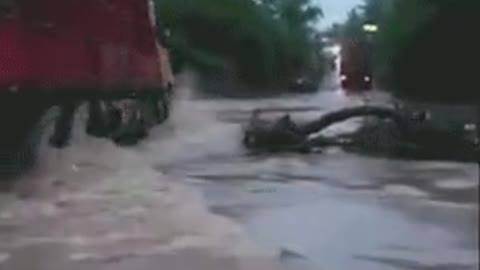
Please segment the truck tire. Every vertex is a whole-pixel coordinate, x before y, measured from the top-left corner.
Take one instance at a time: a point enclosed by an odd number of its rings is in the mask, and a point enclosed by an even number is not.
[[[78,106],[78,103],[74,101],[67,101],[60,105],[60,111],[55,122],[55,125],[53,135],[50,137],[49,142],[50,146],[57,148],[63,148],[67,146],[71,138],[75,115],[76,110]]]
[[[155,93],[156,94],[151,94],[148,99],[148,106],[152,106],[153,110],[156,125],[157,124],[161,124],[165,122],[169,117],[170,113],[170,108],[169,99],[167,93],[162,92],[164,93],[159,94]]]
[[[142,107],[143,100],[133,99],[123,101],[119,106],[121,113],[121,122],[117,129],[111,135],[112,139],[117,145],[122,146],[129,146],[136,145],[142,139],[148,136],[148,125],[145,118],[145,113]]]
[[[94,137],[101,138],[108,137],[114,125],[116,120],[115,116],[115,112],[110,110],[107,103],[97,99],[95,100],[88,100],[88,117],[86,131],[87,134]]]
[[[37,100],[34,102],[22,98],[12,97],[0,97],[0,124],[1,128],[0,137],[0,180],[13,178],[31,169],[35,164],[38,148],[43,130],[40,124],[42,118],[48,108],[47,104]]]

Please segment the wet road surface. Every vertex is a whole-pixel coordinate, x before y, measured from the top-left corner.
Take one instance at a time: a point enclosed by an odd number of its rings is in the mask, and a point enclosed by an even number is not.
[[[232,100],[219,98],[198,99],[188,95],[190,91],[180,91],[170,123],[158,128],[147,141],[135,148],[119,149],[105,142],[81,137],[75,147],[59,152],[49,152],[43,173],[31,174],[20,188],[22,200],[9,194],[0,196],[0,269],[112,269],[155,269],[160,264],[165,269],[268,269],[259,265],[238,267],[239,262],[232,254],[244,253],[253,248],[239,234],[244,230],[261,245],[281,251],[280,264],[295,269],[405,269],[478,269],[478,169],[476,164],[425,161],[421,162],[382,159],[344,153],[334,147],[321,154],[250,155],[241,146],[241,128],[254,108],[273,108],[291,112],[294,119],[311,118],[329,110],[364,102],[365,97],[347,96],[338,91],[335,82],[327,82],[322,92],[311,95],[299,95],[274,98]],[[211,220],[201,206],[205,204],[214,212],[240,223],[243,229],[221,218]],[[354,120],[331,128],[328,133],[353,130],[359,123]],[[184,183],[202,192],[205,200],[171,183]],[[383,104],[389,97],[375,92],[370,99]],[[211,249],[225,253],[221,260],[212,260]],[[202,248],[190,251],[190,246]],[[230,250],[233,245],[243,247]]]
[[[257,101],[197,101],[217,121],[209,128],[223,132],[207,132],[197,148],[210,147],[211,151],[192,159],[158,166],[170,174],[181,175],[203,190],[212,210],[241,222],[260,241],[293,253],[293,259],[307,262],[315,269],[478,269],[478,168],[476,164],[468,164],[428,161],[411,161],[382,159],[344,153],[337,149],[331,149],[322,154],[301,156],[292,154],[256,156],[248,156],[238,145],[238,123],[244,123],[254,107],[275,109],[283,109],[291,113],[295,119],[315,117],[327,110],[364,102],[365,97],[348,97],[331,87],[313,96],[308,95],[282,99],[268,99]],[[333,127],[329,132],[339,132],[355,129],[355,120]],[[389,99],[377,92],[369,99],[383,103]],[[197,147],[191,146],[188,151],[196,151]]]

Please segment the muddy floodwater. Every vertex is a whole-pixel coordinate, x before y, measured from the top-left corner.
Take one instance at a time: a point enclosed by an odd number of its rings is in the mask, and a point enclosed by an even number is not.
[[[81,137],[74,148],[60,152],[48,151],[47,169],[28,176],[24,183],[36,182],[36,178],[49,179],[48,185],[38,184],[33,188],[25,184],[18,189],[22,196],[0,195],[0,257],[0,270],[3,265],[11,269],[36,269],[18,266],[18,261],[31,254],[33,246],[43,245],[54,246],[41,253],[48,258],[67,251],[54,248],[66,242],[54,241],[81,231],[85,235],[95,236],[97,232],[123,231],[140,224],[134,235],[110,234],[105,241],[116,237],[125,240],[113,249],[120,249],[135,246],[135,250],[148,253],[154,241],[165,242],[169,234],[158,229],[168,227],[172,231],[193,230],[188,226],[177,228],[160,217],[152,218],[156,203],[169,186],[157,183],[150,177],[158,173],[187,185],[203,195],[196,203],[206,205],[210,211],[237,223],[252,239],[261,245],[281,251],[278,260],[284,266],[294,268],[338,270],[349,269],[371,270],[392,269],[478,270],[478,164],[429,161],[417,161],[376,158],[342,152],[339,148],[330,148],[321,153],[305,155],[296,154],[252,155],[241,147],[242,126],[255,108],[272,108],[290,112],[295,120],[315,117],[329,110],[364,103],[365,96],[347,96],[338,90],[335,81],[329,81],[318,93],[254,99],[198,98],[189,91],[179,91],[170,123],[156,129],[148,140],[136,147],[120,150],[106,142]],[[330,128],[329,132],[341,132],[356,129],[358,121],[352,120]],[[70,193],[51,207],[51,195],[57,189],[66,189]],[[368,94],[370,102],[386,103],[389,95],[376,92]],[[200,217],[183,220],[195,228],[202,227],[215,229],[213,223],[193,225]],[[110,246],[98,240],[96,253],[109,254]],[[122,192],[132,195],[118,200],[96,201]],[[32,208],[45,213],[32,224],[24,223],[39,213],[30,213]],[[126,217],[136,214],[150,217],[136,223]],[[122,223],[111,220],[122,209],[126,211]],[[85,253],[71,251],[70,259],[86,259]],[[72,212],[61,214],[61,209],[73,204]],[[140,253],[120,253],[138,260]],[[100,175],[109,180],[94,181]],[[87,154],[86,151],[98,151],[97,155]],[[81,220],[82,215],[96,220]],[[89,201],[74,207],[78,201]],[[230,245],[228,237],[223,245]]]

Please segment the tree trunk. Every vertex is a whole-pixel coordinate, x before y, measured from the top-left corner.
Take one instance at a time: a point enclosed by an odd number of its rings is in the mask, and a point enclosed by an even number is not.
[[[297,148],[302,149],[315,147],[332,146],[351,145],[351,141],[339,138],[335,139],[320,137],[309,139],[309,135],[318,133],[332,125],[346,120],[350,118],[365,116],[374,116],[383,119],[387,118],[392,119],[396,126],[403,132],[408,132],[409,126],[409,119],[408,114],[397,110],[383,107],[369,106],[362,106],[338,110],[324,115],[315,120],[305,124],[299,125],[292,122],[288,114],[274,122],[266,121],[260,118],[261,110],[255,110],[245,131],[245,135],[243,143],[248,148],[267,149],[293,149]]]
[[[350,118],[365,116],[375,116],[382,119],[387,118],[391,118],[397,125],[403,126],[406,121],[406,117],[400,113],[396,110],[388,108],[371,106],[362,106],[360,107],[356,107],[338,110],[324,115],[318,119],[304,125],[300,128],[303,135],[307,135],[320,132],[321,131],[336,123],[344,121]]]

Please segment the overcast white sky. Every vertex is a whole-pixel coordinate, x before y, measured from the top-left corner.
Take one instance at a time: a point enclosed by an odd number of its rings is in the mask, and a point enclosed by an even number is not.
[[[319,27],[325,28],[336,22],[343,22],[346,18],[349,11],[354,7],[363,2],[362,0],[316,0],[323,9],[324,11],[325,18],[323,18],[319,24]]]

